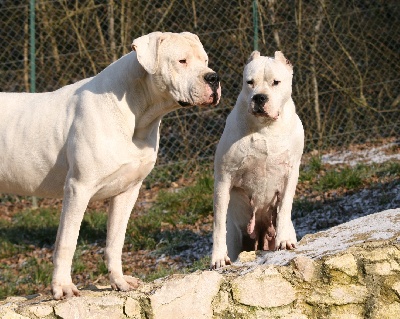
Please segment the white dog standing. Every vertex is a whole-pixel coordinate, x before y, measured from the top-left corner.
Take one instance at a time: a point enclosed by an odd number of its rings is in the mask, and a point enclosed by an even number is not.
[[[213,246],[211,268],[218,268],[224,266],[237,259],[240,252],[246,249],[246,242],[252,244],[251,250],[294,249],[296,242],[296,235],[291,219],[291,210],[299,173],[299,169],[304,143],[304,133],[301,121],[295,112],[295,106],[291,97],[293,70],[292,66],[282,53],[277,51],[274,58],[260,56],[259,51],[254,51],[244,69],[242,90],[232,111],[228,117],[224,131],[217,148],[215,159],[214,218]]]
[[[33,94],[25,93],[0,93],[0,193],[8,193],[46,197],[63,197],[63,207],[55,247],[53,262],[55,267],[51,284],[54,298],[58,299],[80,294],[71,279],[71,266],[83,215],[89,201],[111,198],[107,228],[107,238],[105,254],[112,288],[124,291],[137,287],[137,279],[122,274],[121,257],[127,223],[143,180],[154,167],[158,150],[160,121],[163,115],[182,106],[199,105],[215,105],[219,102],[221,90],[217,74],[207,66],[208,58],[197,36],[186,32],[178,34],[156,32],[134,39],[132,46],[135,52],[131,52],[112,64],[96,76],[62,88],[54,92]]]

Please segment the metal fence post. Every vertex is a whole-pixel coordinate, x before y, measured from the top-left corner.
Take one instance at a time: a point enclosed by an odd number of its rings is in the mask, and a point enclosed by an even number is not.
[[[36,73],[35,54],[36,56],[35,47],[35,0],[30,0],[30,93],[34,93],[36,89]]]
[[[36,64],[35,31],[35,0],[30,0],[30,92],[33,93],[36,91]],[[32,199],[32,208],[37,208],[38,206],[37,197],[33,196]]]
[[[254,46],[253,44],[254,50],[258,50],[258,5],[257,0],[253,0],[253,19],[254,37]]]

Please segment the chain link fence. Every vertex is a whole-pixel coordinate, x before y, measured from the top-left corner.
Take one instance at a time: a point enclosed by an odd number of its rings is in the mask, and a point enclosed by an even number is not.
[[[240,91],[244,64],[255,46],[264,55],[273,56],[275,50],[281,50],[294,66],[293,97],[306,132],[306,151],[327,149],[389,137],[398,137],[400,132],[400,2],[393,0],[296,0],[283,1],[269,0],[247,1],[210,0],[154,1],[132,0],[86,0],[78,1],[56,0],[35,0],[35,38],[36,43],[35,60],[30,59],[30,1],[0,0],[0,91],[27,92],[32,90],[30,71],[34,61],[36,69],[35,87],[37,92],[51,91],[84,78],[95,75],[112,62],[130,51],[130,44],[134,38],[153,31],[190,32],[197,33],[209,55],[210,67],[217,71],[222,79],[223,97],[219,106],[214,109],[182,109],[166,115],[162,123],[159,155],[157,165],[147,182],[149,186],[156,181],[168,183],[184,175],[212,167],[213,154],[224,127],[226,117],[234,105]]]

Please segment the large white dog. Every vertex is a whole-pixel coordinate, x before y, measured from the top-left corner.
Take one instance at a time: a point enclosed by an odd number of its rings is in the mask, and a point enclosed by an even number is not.
[[[298,179],[299,169],[304,143],[304,133],[301,121],[295,112],[295,106],[291,97],[293,69],[290,63],[281,52],[277,51],[274,58],[260,56],[260,52],[254,51],[244,69],[242,90],[232,111],[228,117],[224,131],[217,148],[215,160],[214,215],[213,248],[211,266],[215,268],[224,266],[236,259],[241,251],[249,249],[258,250],[291,249],[295,247],[296,235],[291,219],[292,203]]]
[[[124,291],[130,290],[138,285],[137,279],[122,274],[121,256],[127,223],[143,180],[154,167],[159,143],[159,126],[163,115],[182,106],[201,105],[215,105],[219,102],[221,91],[218,75],[208,67],[208,58],[197,36],[186,32],[178,34],[155,32],[135,39],[132,44],[133,52],[124,56],[97,75],[49,93],[0,93],[0,192],[47,197],[63,197],[63,205],[53,259],[55,267],[51,284],[54,298],[58,299],[80,294],[71,279],[71,264],[83,215],[89,201],[111,198],[109,213],[105,254],[112,288]]]

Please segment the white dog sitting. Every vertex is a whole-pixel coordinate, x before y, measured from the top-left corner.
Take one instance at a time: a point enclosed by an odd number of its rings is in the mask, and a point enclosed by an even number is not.
[[[0,93],[0,193],[9,193],[47,197],[63,197],[63,204],[54,253],[54,270],[51,284],[54,298],[58,299],[80,294],[71,278],[71,265],[83,215],[89,201],[111,198],[108,221],[105,255],[112,288],[126,291],[138,286],[137,278],[123,275],[121,257],[127,223],[143,180],[151,171],[156,161],[159,142],[159,127],[163,115],[182,106],[203,105],[215,105],[219,102],[221,91],[218,75],[208,67],[208,57],[198,37],[190,33],[167,33],[155,32],[133,40],[132,46],[134,50],[109,66],[95,77],[83,80],[50,93]]]
[[[299,169],[304,143],[304,133],[302,124],[295,111],[295,106],[291,97],[293,70],[292,66],[280,51],[275,52],[274,58],[260,56],[259,51],[253,51],[244,70],[242,90],[232,111],[228,117],[224,131],[217,148],[215,159],[214,216],[213,246],[211,268],[223,267],[236,259],[242,250],[257,250],[294,249],[296,242],[296,235],[291,219],[291,210],[299,173]]]

